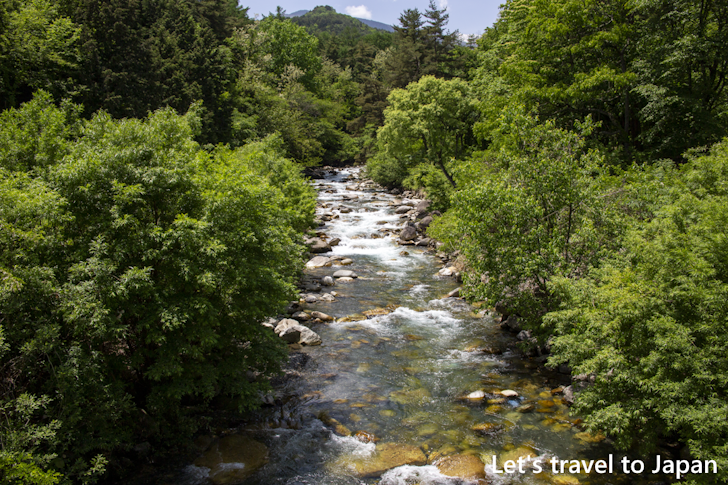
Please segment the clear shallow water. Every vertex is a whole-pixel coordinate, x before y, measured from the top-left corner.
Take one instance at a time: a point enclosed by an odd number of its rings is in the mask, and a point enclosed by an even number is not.
[[[346,190],[348,176],[357,176],[357,169],[349,169],[316,184],[320,191],[320,214],[339,215],[320,230],[342,240],[327,256],[343,256],[355,261],[344,269],[354,270],[360,278],[323,291],[337,291],[336,302],[308,304],[306,310],[318,310],[338,318],[337,322],[311,326],[323,338],[323,345],[302,350],[312,358],[301,371],[301,377],[287,382],[278,392],[284,404],[260,411],[257,422],[244,431],[270,447],[270,461],[242,484],[318,484],[339,485],[379,483],[384,485],[468,483],[443,476],[433,465],[398,467],[373,480],[353,478],[341,464],[342,457],[371,456],[376,445],[332,433],[331,417],[352,432],[365,431],[383,442],[417,445],[431,458],[438,455],[473,454],[489,464],[495,454],[500,462],[526,454],[543,459],[601,459],[614,452],[605,442],[593,443],[584,435],[558,394],[551,391],[569,381],[512,351],[513,336],[502,331],[488,312],[475,309],[462,300],[443,297],[458,285],[452,278],[438,276],[439,259],[420,248],[397,245],[391,236],[378,237],[381,228],[398,228],[402,221],[393,211],[403,199],[371,190]],[[487,468],[491,483],[635,483],[634,479],[609,475],[497,475]],[[206,483],[205,470],[190,465],[183,481],[190,484]],[[471,429],[482,423],[492,423],[498,431],[486,436]],[[477,403],[462,399],[464,395],[480,390],[487,392],[487,398]],[[306,271],[313,276],[328,276],[342,267],[333,266]],[[364,319],[363,312],[386,307],[390,313]],[[504,389],[516,390],[520,396],[506,399],[497,394]],[[518,406],[533,404],[532,412],[517,412]]]

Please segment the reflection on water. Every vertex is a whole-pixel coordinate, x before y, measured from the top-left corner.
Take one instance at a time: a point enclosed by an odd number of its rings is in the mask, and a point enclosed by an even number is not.
[[[569,385],[565,378],[521,357],[512,350],[513,337],[504,333],[487,311],[477,310],[461,300],[444,297],[458,285],[452,278],[438,276],[439,260],[420,247],[399,247],[386,230],[397,230],[401,220],[394,210],[404,200],[372,189],[347,190],[348,177],[358,173],[352,168],[319,183],[321,207],[318,214],[333,217],[322,230],[332,238],[341,238],[332,254],[354,260],[348,268],[360,275],[356,281],[335,286],[336,301],[308,304],[305,309],[322,311],[340,320],[312,327],[323,338],[323,346],[302,349],[312,358],[302,370],[302,378],[291,381],[279,392],[293,397],[277,407],[265,408],[259,413],[260,422],[247,431],[269,447],[269,463],[245,480],[243,484],[350,484],[379,483],[383,485],[476,483],[446,477],[431,463],[439,457],[470,454],[483,460],[490,483],[621,483],[619,476],[520,474],[506,476],[495,474],[490,465],[495,455],[499,464],[506,460],[582,459],[601,458],[614,451],[601,438],[582,431],[560,396],[560,385]],[[400,466],[385,472],[380,478],[356,478],[356,460],[376,459],[375,443],[363,443],[352,436],[337,436],[363,431],[379,443],[395,443],[419,448],[430,464]],[[205,468],[189,466],[186,483],[205,483]],[[334,265],[306,271],[320,278],[342,268]]]

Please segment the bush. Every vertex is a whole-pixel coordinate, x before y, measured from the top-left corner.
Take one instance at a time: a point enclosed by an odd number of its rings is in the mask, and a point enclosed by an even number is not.
[[[577,410],[588,416],[591,427],[604,429],[623,447],[638,445],[647,451],[655,450],[660,436],[675,435],[688,446],[691,455],[698,459],[718,461],[720,483],[728,482],[728,424],[724,418],[728,410],[728,239],[724,230],[728,225],[728,191],[724,182],[728,173],[728,140],[713,148],[710,155],[691,160],[665,191],[668,202],[658,208],[653,219],[643,223],[635,222],[628,235],[624,249],[601,268],[593,270],[582,280],[554,279],[552,289],[563,302],[561,309],[546,315],[545,321],[556,329],[558,337],[554,341],[552,363],[569,362],[575,373],[595,374],[595,384],[578,394]],[[701,478],[713,484],[715,476],[708,475]]]
[[[0,171],[0,271],[3,275],[0,296],[3,348],[0,364],[6,372],[0,403],[11,403],[20,393],[53,396],[44,418],[33,418],[40,426],[44,419],[58,423],[58,438],[47,451],[65,456],[64,464],[52,463],[62,474],[79,477],[100,464],[85,461],[100,453],[111,456],[145,440],[164,450],[196,430],[207,404],[217,396],[231,396],[242,410],[257,406],[259,391],[268,387],[267,377],[277,373],[288,352],[278,338],[258,322],[280,311],[295,293],[294,281],[304,262],[301,232],[312,224],[316,197],[293,163],[281,157],[275,137],[233,151],[222,147],[208,154],[192,140],[197,122],[194,111],[182,117],[167,109],[152,114],[145,120],[115,120],[101,113],[85,124],[81,134],[62,159],[38,177],[19,172]]]

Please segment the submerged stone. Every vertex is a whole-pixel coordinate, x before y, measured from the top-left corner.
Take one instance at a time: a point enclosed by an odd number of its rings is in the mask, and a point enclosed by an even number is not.
[[[486,422],[488,423],[482,423],[474,425],[471,429],[481,434],[486,435],[492,435],[500,432],[503,428],[502,426],[494,423]]]
[[[478,390],[464,396],[464,399],[471,400],[482,400],[484,399],[486,395],[484,391],[480,390]]]
[[[395,443],[384,443],[377,446],[373,454],[367,457],[351,456],[344,457],[337,461],[336,466],[343,468],[348,472],[359,478],[377,478],[390,469],[406,465],[421,466],[426,464],[426,457],[420,448],[415,446]]]
[[[400,404],[412,404],[419,403],[430,398],[431,396],[430,392],[424,388],[419,388],[415,389],[395,391],[389,394],[389,399]]]
[[[603,433],[599,432],[592,434],[588,432],[584,431],[574,435],[574,438],[587,443],[597,443],[602,441],[607,438]]]
[[[331,261],[329,257],[317,256],[310,260],[306,263],[306,267],[311,269],[318,268],[331,265]]]
[[[535,449],[529,446],[520,446],[516,448],[506,452],[501,455],[498,460],[498,463],[503,463],[508,460],[516,461],[520,458],[526,459],[531,458],[538,456],[538,454]]]
[[[391,311],[385,308],[376,308],[374,309],[361,312],[365,315],[365,316],[370,317],[389,314],[390,312]]]
[[[195,466],[210,468],[209,479],[217,485],[231,484],[241,482],[251,475],[268,461],[268,450],[266,446],[259,442],[242,435],[229,435],[216,442],[200,457],[194,462]]]
[[[459,478],[470,481],[476,481],[476,483],[486,483],[485,480],[486,477],[483,462],[477,457],[472,455],[458,454],[459,455],[446,456],[441,458],[433,463],[443,475]]]

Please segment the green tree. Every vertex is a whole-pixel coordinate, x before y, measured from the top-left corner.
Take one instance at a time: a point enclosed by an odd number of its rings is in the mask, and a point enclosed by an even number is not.
[[[488,123],[496,119],[500,110],[511,102],[524,104],[530,109],[537,109],[543,119],[555,119],[562,128],[573,129],[575,121],[588,116],[600,124],[593,133],[601,142],[622,150],[622,157],[628,164],[632,156],[632,148],[639,134],[634,119],[634,100],[630,93],[638,82],[632,64],[637,52],[635,16],[629,2],[621,0],[577,2],[569,0],[511,0],[506,4],[496,25],[487,31],[480,41],[482,64],[477,74],[485,101],[482,107],[486,124],[478,133],[487,138]]]
[[[2,135],[37,131],[47,139],[42,143],[0,152],[2,167],[33,168],[30,172],[0,170],[0,364],[4,377],[0,391],[0,412],[4,414],[2,473],[38,473],[53,469],[79,482],[103,471],[103,456],[112,456],[143,440],[162,450],[195,431],[208,404],[218,396],[229,396],[242,410],[256,405],[259,390],[267,388],[267,377],[277,372],[287,352],[278,338],[258,322],[278,312],[295,293],[294,280],[302,263],[300,232],[312,224],[316,198],[294,163],[280,155],[280,142],[273,138],[238,149],[220,148],[211,152],[202,151],[192,137],[201,124],[194,111],[181,118],[168,108],[149,115],[148,119],[115,121],[103,112],[86,123],[72,145],[66,142],[61,109],[44,106],[48,95],[40,95],[37,101],[7,115],[3,121],[23,121],[19,126],[2,126]],[[41,402],[45,412],[19,413],[20,397],[29,402]]]
[[[297,25],[287,19],[283,20],[270,16],[260,22],[260,30],[268,35],[267,41],[264,45],[264,52],[271,56],[273,72],[279,76],[283,76],[285,71],[292,66],[298,69],[302,74],[300,81],[304,86],[310,89],[314,88],[313,79],[321,68],[322,62],[318,52],[318,40],[313,36],[307,33],[305,28]]]
[[[467,155],[472,139],[472,125],[478,119],[474,99],[467,83],[461,80],[442,80],[428,75],[416,82],[411,84],[405,89],[392,90],[388,98],[389,106],[384,110],[385,123],[377,132],[379,164],[395,164],[405,169],[415,166],[423,162],[437,167],[454,188],[456,183],[447,167],[452,161],[461,159]]]
[[[59,98],[73,94],[78,86],[74,78],[81,59],[80,48],[80,27],[68,18],[61,15],[56,2],[45,0],[35,0],[27,2],[5,1],[0,4],[0,109],[16,107],[21,103],[30,100],[33,92],[41,88],[49,91]]]
[[[551,294],[549,283],[556,276],[576,276],[582,274],[618,241],[618,228],[614,222],[616,207],[609,204],[610,179],[596,176],[603,159],[600,153],[586,149],[584,138],[593,127],[589,119],[580,127],[583,133],[579,134],[556,128],[552,121],[543,123],[517,109],[512,109],[503,113],[492,145],[480,161],[477,157],[458,171],[462,188],[452,196],[452,209],[441,222],[432,226],[433,234],[461,250],[469,263],[464,288],[471,297],[494,303],[505,300],[511,312],[517,313],[534,328],[538,327],[542,315],[559,302]]]
[[[646,100],[638,113],[643,127],[640,139],[652,157],[668,157],[680,160],[684,152],[691,147],[711,145],[728,134],[726,79],[728,75],[728,54],[723,46],[728,34],[728,10],[722,1],[667,0],[638,2],[637,12],[644,18],[637,46],[640,56],[634,61],[634,69],[641,79],[634,91]]]
[[[646,451],[654,451],[663,435],[679,437],[694,458],[718,461],[718,474],[691,477],[700,483],[726,483],[728,425],[723,417],[728,410],[728,363],[726,356],[728,305],[728,245],[725,231],[728,197],[724,181],[728,173],[728,141],[714,146],[710,154],[693,159],[676,174],[657,167],[645,190],[658,194],[654,217],[644,222],[634,221],[622,249],[605,264],[579,280],[559,278],[554,280],[552,289],[563,301],[561,309],[545,316],[545,322],[557,329],[551,363],[568,362],[575,372],[595,375],[594,384],[578,393],[575,408],[585,415],[592,428],[607,431],[624,449],[635,445]]]

